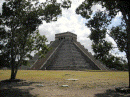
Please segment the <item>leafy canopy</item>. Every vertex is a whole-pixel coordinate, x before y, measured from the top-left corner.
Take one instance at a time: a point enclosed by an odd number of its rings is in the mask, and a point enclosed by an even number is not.
[[[115,56],[111,53],[109,52],[115,48],[112,43],[106,40],[106,35],[109,35],[109,37],[113,38],[117,45],[117,47],[121,52],[125,52],[128,57],[128,51],[127,44],[128,40],[127,36],[129,31],[128,29],[129,25],[128,23],[129,17],[129,2],[125,1],[117,0],[86,0],[76,9],[76,13],[81,15],[84,18],[88,19],[88,22],[85,24],[90,28],[91,32],[91,33],[89,37],[92,41],[92,48],[95,54],[94,56],[98,59],[99,59],[108,66],[108,64],[110,68],[117,66],[121,66],[121,64],[125,61],[120,58]],[[121,25],[120,25],[116,27],[112,27],[110,30],[109,25],[111,24],[112,20],[120,11],[122,14],[122,20]],[[103,11],[98,10],[98,11],[93,13],[92,8],[92,6],[97,5],[95,4],[99,4],[106,9]],[[111,66],[109,65],[112,64]]]
[[[59,16],[61,15],[62,11],[61,12],[61,7],[64,6],[64,8],[69,8],[71,4],[72,3],[68,0],[65,0],[61,3],[57,3],[57,1],[55,0],[47,0],[47,1],[43,3],[39,3],[38,0],[5,0],[7,1],[3,3],[2,10],[2,14],[0,14],[0,32],[1,30],[0,36],[1,34],[0,39],[1,44],[0,47],[0,57],[6,57],[2,63],[1,65],[4,65],[3,64],[6,60],[8,62],[5,64],[9,64],[11,68],[11,79],[15,79],[16,74],[19,66],[24,63],[28,63],[26,61],[27,58],[31,58],[31,53],[34,52],[38,52],[42,58],[43,57],[45,53],[46,54],[49,48],[48,48],[46,44],[47,40],[45,36],[43,35],[42,37],[39,33],[38,28],[41,23],[42,25],[42,22],[43,20],[47,22],[56,21]]]

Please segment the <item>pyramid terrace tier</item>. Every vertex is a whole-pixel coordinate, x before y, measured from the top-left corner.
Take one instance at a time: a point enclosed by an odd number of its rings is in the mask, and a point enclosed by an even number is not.
[[[30,69],[37,70],[46,70],[44,69],[51,70],[79,70],[83,69],[94,70],[108,70],[108,68],[99,61],[94,58],[92,54],[88,52],[88,50],[83,47],[78,41],[77,43],[77,35],[74,34],[69,32],[65,32],[67,33],[56,34],[55,36],[56,40],[52,42],[51,43],[49,46],[51,49],[45,56],[45,58],[41,58],[36,60]]]

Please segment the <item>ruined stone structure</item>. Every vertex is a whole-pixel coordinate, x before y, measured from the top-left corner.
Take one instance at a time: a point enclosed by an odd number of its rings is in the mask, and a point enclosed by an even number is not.
[[[84,69],[93,70],[107,70],[107,68],[100,62],[93,57],[91,53],[89,53],[87,49],[86,49],[78,42],[77,41],[77,35],[74,34],[70,32],[65,32],[67,33],[56,34],[55,37],[55,41],[51,42],[49,46],[51,48],[53,48],[46,54],[45,58],[37,59],[35,59],[35,63],[33,60],[34,63],[31,68],[31,69],[36,70],[46,70],[44,69],[51,70],[80,70]]]

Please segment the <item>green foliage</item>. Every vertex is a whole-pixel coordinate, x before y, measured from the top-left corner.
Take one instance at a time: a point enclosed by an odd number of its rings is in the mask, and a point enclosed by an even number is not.
[[[71,1],[69,0],[64,0],[60,3],[57,3],[57,0],[47,0],[44,4],[43,2],[43,6],[44,6],[46,7],[42,10],[41,11],[42,15],[43,15],[42,19],[46,21],[48,23],[52,21],[57,21],[58,15],[59,17],[62,13],[61,7],[62,8],[67,8],[67,9],[71,7]]]
[[[60,8],[60,3],[53,2],[50,4],[46,5],[45,9],[43,11],[44,18],[42,19],[46,21],[46,22],[50,22],[50,19],[52,21],[56,21],[57,19],[57,17],[59,14],[60,16],[62,12]]]
[[[130,11],[129,8],[130,8],[130,4],[129,1],[125,0],[86,0],[83,2],[82,3],[76,10],[76,13],[79,14],[83,17],[87,19],[89,19],[90,18],[92,14],[92,9],[91,11],[92,6],[97,5],[95,4],[99,4],[103,6],[102,7],[106,8],[106,12],[108,13],[108,17],[109,16],[112,18],[114,18],[120,10],[123,14],[123,18],[126,19],[127,16],[125,15],[128,15]]]
[[[1,52],[0,57],[6,58],[2,61],[2,64],[0,65],[4,65],[4,62],[7,61],[6,65],[7,64],[10,65],[11,69],[11,79],[15,79],[16,74],[19,66],[22,64],[27,64],[27,58],[31,58],[31,53],[34,52],[38,53],[41,57],[43,57],[45,53],[46,54],[49,49],[46,44],[47,40],[45,36],[41,36],[38,31],[38,27],[41,23],[42,25],[42,20],[44,20],[47,22],[56,21],[58,16],[61,15],[61,6],[62,4],[56,2],[56,0],[48,0],[45,2],[41,4],[37,1],[39,0],[7,0],[3,3],[2,10],[2,14],[0,14],[0,32],[1,30],[0,37],[0,54]],[[69,2],[65,5],[67,6],[70,2]],[[68,9],[70,6],[69,4],[69,6]]]
[[[110,22],[110,20],[107,16],[107,14],[100,11],[96,13],[95,13],[92,19],[89,20],[87,24],[86,22],[86,26],[88,26],[90,28],[91,32],[90,36],[89,36],[91,40],[93,40],[94,43],[98,43],[103,40],[104,40],[104,39],[106,36],[107,31],[106,27],[106,25],[107,27]]]
[[[9,52],[4,52],[6,53],[0,54],[0,60],[1,58],[0,63],[0,68],[5,67],[10,67],[9,64]]]
[[[87,19],[89,19],[90,18],[92,13],[91,8],[93,0],[86,0],[88,1],[84,1],[76,10],[76,13],[81,15],[83,17]]]
[[[33,42],[34,40],[34,46],[32,50],[33,51],[38,51],[39,56],[41,56],[41,57],[45,55],[49,49],[46,44],[47,40],[47,39],[44,35],[42,36],[38,33],[37,32],[36,37],[35,35]]]
[[[110,20],[111,20],[109,16],[108,16],[106,12],[99,11],[95,13],[91,19],[91,20],[88,21],[88,23],[86,23],[87,26],[93,29],[104,29],[105,28],[110,24]]]
[[[0,68],[3,67],[9,67],[8,63],[9,65],[9,56],[10,52],[6,46],[5,48],[7,36],[10,34],[8,32],[7,34],[3,26],[2,25],[2,21],[0,18],[0,26],[1,24],[0,29],[0,60],[1,58],[0,63]],[[1,19],[1,15],[0,17]],[[2,42],[2,40],[3,40],[3,41]]]
[[[64,8],[68,8],[67,9],[71,7],[71,3],[73,3],[69,0],[64,0],[61,6]]]
[[[112,43],[110,43],[106,41],[103,41],[97,44],[94,44],[93,42],[92,47],[92,48],[95,54],[94,56],[98,59],[103,60],[104,60],[104,57],[107,58],[105,57],[109,55],[109,52],[112,48]]]
[[[90,39],[94,41],[94,43],[98,43],[103,39],[105,38],[106,34],[106,29],[101,30],[97,29],[99,30],[95,30],[91,29],[91,34],[89,36]]]
[[[112,27],[110,34],[110,36],[114,39],[117,44],[118,47],[121,52],[125,51],[126,53],[127,51],[127,37],[126,30],[121,27],[123,26],[118,26],[116,27]]]
[[[114,68],[118,70],[128,70],[126,66],[127,64],[127,62],[121,58],[120,57],[116,57],[112,55],[108,55],[105,59],[105,56],[104,59],[102,61],[105,65],[106,63],[106,66],[110,68]]]
[[[85,18],[90,20],[85,24],[90,28],[91,32],[91,35],[90,33],[89,38],[93,41],[92,46],[92,48],[95,54],[94,56],[98,59],[100,60],[109,67],[111,68],[115,68],[120,69],[118,70],[124,69],[124,64],[126,64],[123,59],[120,58],[115,56],[109,52],[113,49],[112,43],[108,42],[105,38],[106,38],[106,34],[110,36],[116,42],[117,46],[117,47],[121,52],[125,52],[128,59],[128,46],[127,48],[128,40],[126,40],[130,38],[128,38],[129,28],[129,6],[130,4],[126,0],[122,1],[115,0],[111,1],[107,0],[86,0],[76,9],[76,13],[81,15],[84,19]],[[116,27],[112,27],[110,31],[108,33],[108,25],[111,24],[112,19],[116,16],[118,12],[121,12],[123,16],[122,17],[122,23],[120,26]],[[93,13],[91,8],[92,8],[93,5],[95,5],[98,4],[102,5],[106,10],[102,12],[100,10],[94,13]]]
[[[39,0],[5,0],[7,1],[3,3],[2,10],[2,14],[0,14],[0,32],[1,30],[0,37],[0,57],[3,58],[1,66],[4,65],[10,65],[11,69],[11,79],[15,79],[16,74],[19,66],[23,64],[25,65],[28,64],[26,59],[28,58],[32,58],[31,53],[34,52],[38,53],[41,57],[45,57],[44,56],[47,52],[49,49],[46,44],[47,40],[47,39],[44,35],[42,36],[39,34],[38,27],[42,22],[43,20],[47,22],[56,21],[58,16],[61,15],[61,7],[67,8],[71,7],[71,2],[68,0],[64,0],[63,4],[59,3],[58,4],[56,0],[48,0],[45,2],[40,4],[38,1]]]

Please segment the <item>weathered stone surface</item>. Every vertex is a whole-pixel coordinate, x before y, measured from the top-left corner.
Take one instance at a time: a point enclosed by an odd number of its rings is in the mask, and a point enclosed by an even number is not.
[[[66,80],[70,81],[78,81],[78,79],[74,79],[73,78],[69,79]]]
[[[62,87],[70,87],[67,85],[62,85]]]
[[[56,33],[55,39],[57,39],[53,42],[51,42],[50,46],[52,49],[46,54],[45,58],[38,59],[35,63],[36,64],[32,65],[31,69],[35,69],[36,70],[40,69],[55,70],[80,70],[84,69],[93,70],[107,70],[107,68],[100,63],[102,62],[97,61],[88,51],[88,50],[83,47],[78,41],[77,43],[77,35],[74,34],[69,32],[65,32],[67,33],[57,34]]]
[[[44,87],[44,85],[40,84],[35,85],[38,87]]]
[[[87,63],[85,59],[75,46],[73,42],[73,41],[68,40],[64,40],[64,41],[61,47],[58,49],[57,54],[56,53],[54,60],[53,58],[53,62],[49,67],[48,65],[47,69],[78,69],[82,68],[87,69],[92,69],[92,68],[89,63]]]

